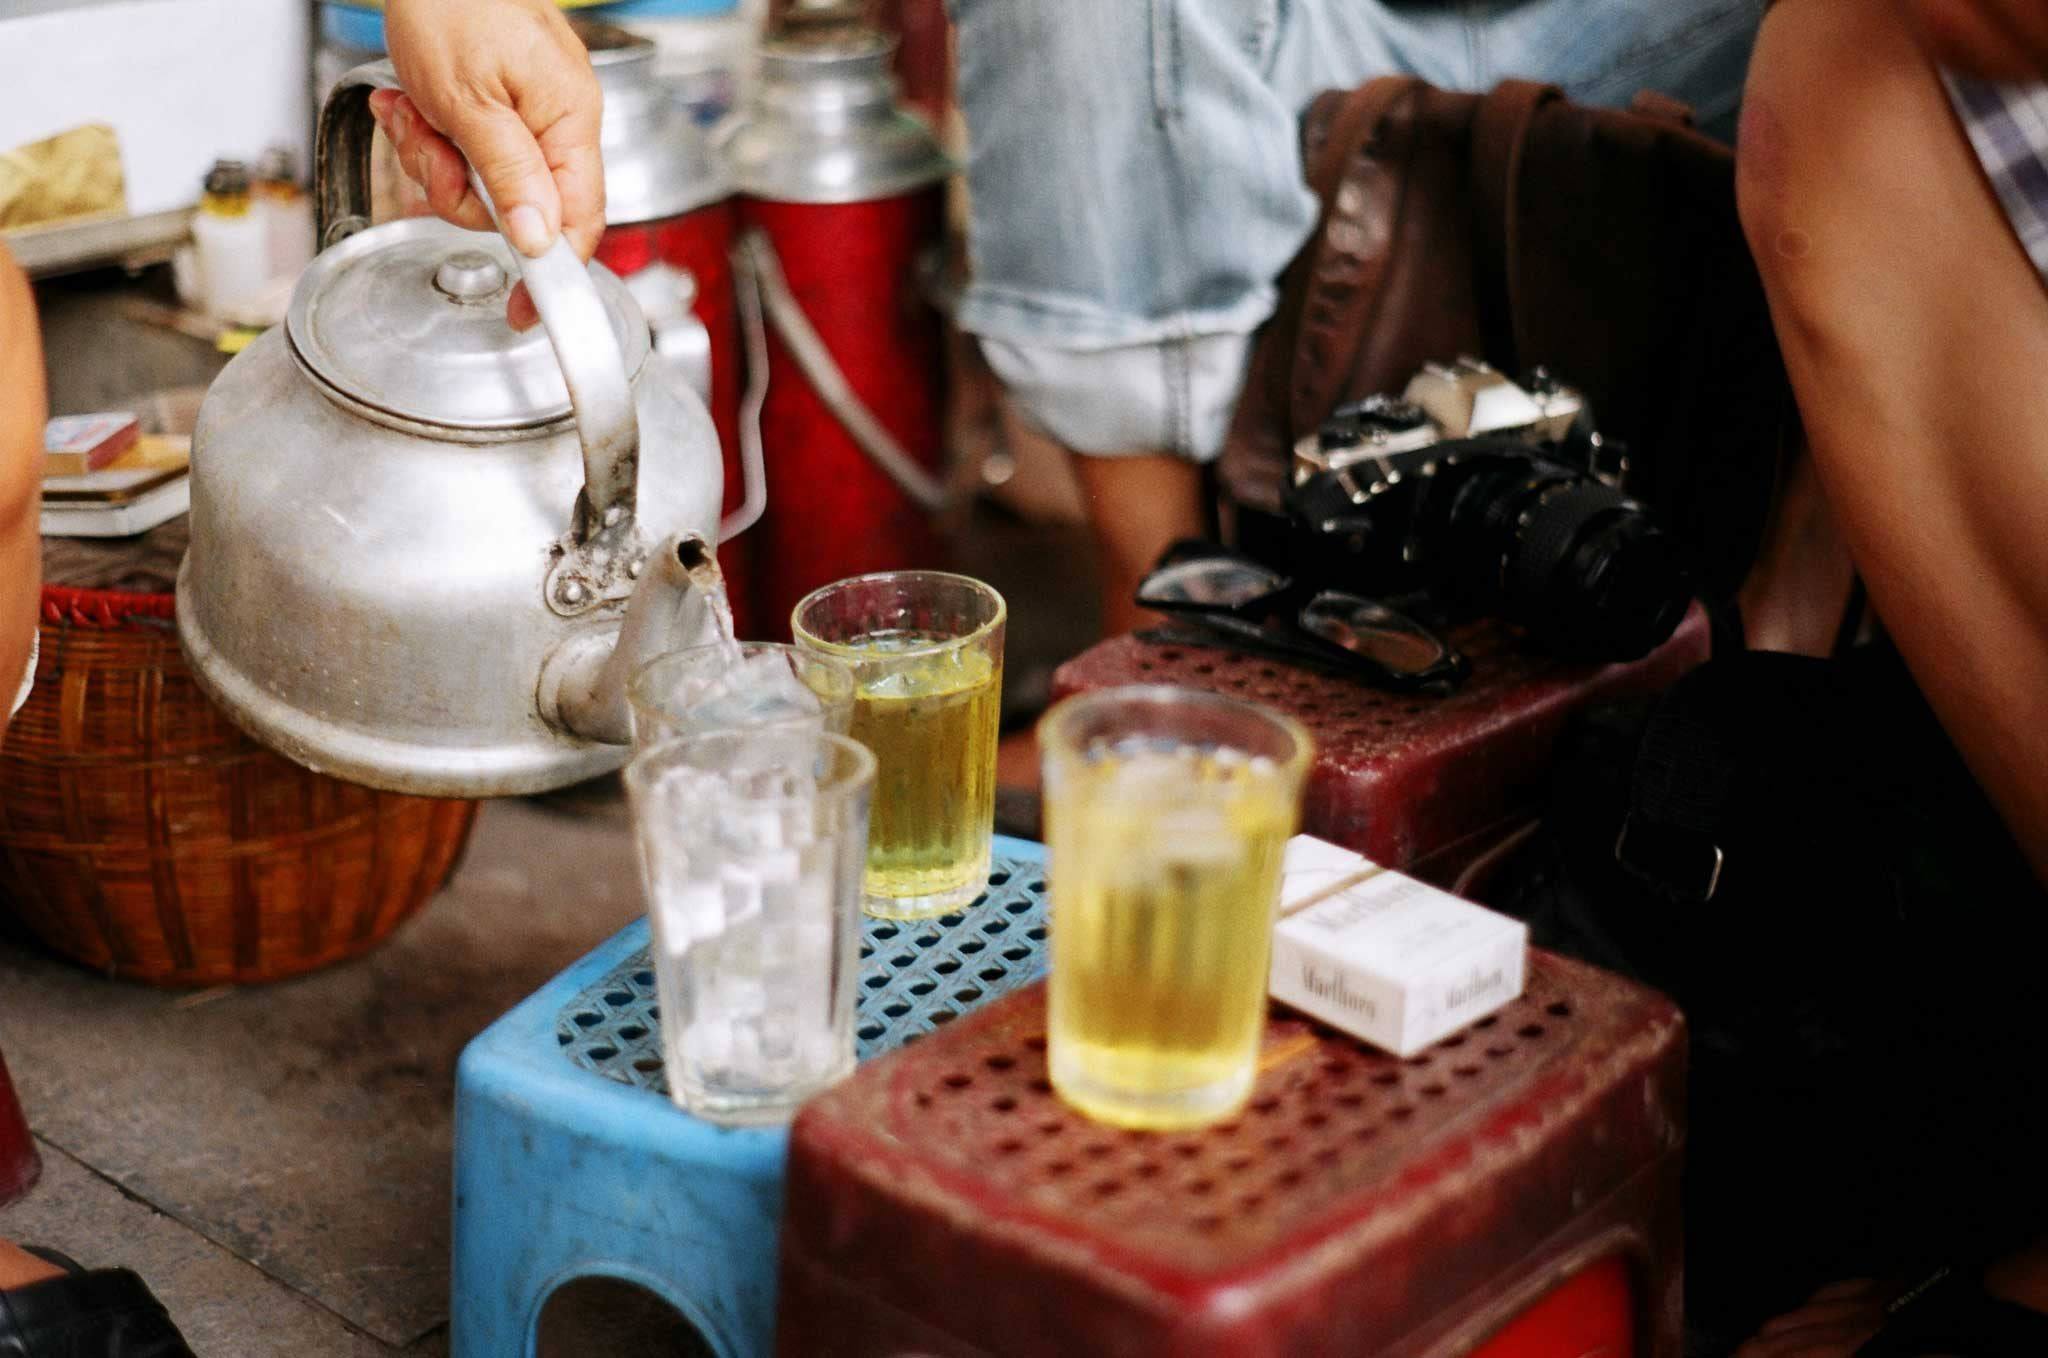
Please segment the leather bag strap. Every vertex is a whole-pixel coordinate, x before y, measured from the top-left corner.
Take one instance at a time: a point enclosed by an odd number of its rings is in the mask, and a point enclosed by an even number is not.
[[[1483,99],[1474,122],[1472,167],[1476,266],[1480,273],[1477,290],[1489,360],[1511,372],[1534,357],[1524,353],[1525,334],[1519,274],[1522,244],[1518,205],[1523,156],[1531,128],[1544,105],[1564,99],[1560,88],[1526,81],[1506,80]]]
[[[1646,89],[1638,92],[1631,102],[1630,111],[1639,115],[1690,129],[1696,127],[1695,112],[1691,105],[1656,90]]]
[[[1309,252],[1287,404],[1289,438],[1300,437],[1335,405],[1377,309],[1373,304],[1380,287],[1407,177],[1404,163],[1413,150],[1412,111],[1427,85],[1414,77],[1390,77],[1373,80],[1350,95],[1334,119],[1317,167],[1323,176],[1316,186],[1325,208]]]

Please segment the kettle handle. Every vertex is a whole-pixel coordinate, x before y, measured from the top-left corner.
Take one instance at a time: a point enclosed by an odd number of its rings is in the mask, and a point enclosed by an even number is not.
[[[621,348],[595,283],[565,237],[561,237],[537,260],[510,249],[562,370],[576,419],[584,461],[584,488],[571,533],[577,545],[590,545],[602,539],[607,550],[593,554],[596,574],[610,575],[609,564],[633,554],[608,549],[633,543],[639,441],[637,414]],[[321,111],[315,147],[315,193],[318,239],[323,249],[369,225],[371,144],[377,127],[367,105],[372,90],[402,88],[390,60],[361,65],[345,74],[329,94]],[[570,577],[558,571],[550,601],[573,610],[608,593],[602,580],[579,581],[583,588],[569,590]],[[497,210],[473,168],[469,172],[471,187],[497,223]]]

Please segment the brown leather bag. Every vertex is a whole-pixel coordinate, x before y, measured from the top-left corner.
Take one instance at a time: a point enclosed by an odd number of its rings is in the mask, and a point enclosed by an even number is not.
[[[1539,364],[1587,394],[1602,433],[1630,447],[1629,487],[1696,551],[1704,590],[1731,595],[1757,551],[1796,418],[1763,293],[1736,215],[1732,151],[1692,129],[1689,110],[1659,95],[1642,95],[1631,112],[1575,106],[1555,87],[1508,81],[1484,96],[1444,92],[1412,78],[1388,78],[1318,97],[1303,119],[1304,164],[1322,207],[1318,229],[1282,277],[1280,305],[1260,336],[1220,469],[1225,492],[1243,510],[1278,514],[1292,447],[1341,403],[1379,391],[1398,394],[1422,363],[1472,354],[1515,376]]]

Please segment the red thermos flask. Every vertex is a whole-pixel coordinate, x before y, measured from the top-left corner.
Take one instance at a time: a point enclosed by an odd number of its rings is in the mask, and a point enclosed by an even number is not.
[[[922,287],[923,270],[938,246],[943,224],[943,184],[953,169],[928,127],[901,107],[889,65],[895,41],[860,23],[792,26],[763,44],[755,92],[721,143],[740,192],[739,209],[766,308],[769,381],[761,420],[770,496],[756,543],[759,615],[770,635],[785,636],[791,609],[804,594],[839,577],[936,563],[937,543],[932,514],[941,495],[943,356],[941,320]]]

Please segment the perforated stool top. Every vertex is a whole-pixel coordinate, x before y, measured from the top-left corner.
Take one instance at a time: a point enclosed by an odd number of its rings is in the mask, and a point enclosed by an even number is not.
[[[1709,633],[1704,615],[1696,608],[1670,641],[1642,661],[1603,667],[1574,666],[1534,651],[1503,624],[1488,621],[1457,629],[1452,640],[1472,660],[1472,675],[1455,693],[1440,697],[1388,693],[1354,679],[1207,645],[1156,645],[1135,635],[1105,641],[1058,669],[1054,682],[1056,697],[1127,684],[1160,683],[1200,689],[1268,704],[1301,720],[1314,735],[1318,755],[1308,783],[1304,829],[1392,867],[1403,867],[1532,811],[1540,794],[1558,735],[1570,713],[1584,705],[1666,687],[1708,655]]]
[[[596,1275],[632,1281],[669,1301],[720,1358],[765,1354],[771,1348],[776,1248],[788,1134],[784,1127],[727,1128],[685,1115],[666,1099],[646,919],[630,924],[506,1013],[466,1047],[457,1075],[454,1164],[455,1210],[450,1344],[453,1358],[498,1358],[526,1352],[545,1298],[568,1279]],[[969,1009],[1030,981],[1044,970],[1044,881],[1040,846],[998,836],[988,893],[958,915],[919,924],[870,921],[865,927],[857,1036],[863,1059],[942,1030]]]
[[[864,917],[856,1032],[858,1059],[867,1060],[945,1025],[976,1004],[1037,978],[1047,969],[1046,886],[1042,863],[1011,853],[993,858],[987,893],[963,911],[924,921],[888,921]],[[556,1026],[557,1043],[574,1064],[610,1079],[665,1094],[668,1090],[662,1051],[655,977],[643,922],[640,945],[562,1007]]]
[[[1124,1133],[1092,1123],[1057,1100],[1046,1077],[1043,986],[1009,997],[915,1048],[874,1064],[808,1106],[792,1133],[777,1349],[785,1355],[891,1354],[893,1343],[936,1355],[1238,1355],[1466,1353],[1436,1343],[1483,1337],[1550,1283],[1617,1245],[1632,1256],[1653,1331],[1675,1345],[1679,1322],[1676,1167],[1683,1126],[1683,1025],[1663,998],[1588,967],[1538,952],[1525,998],[1406,1063],[1294,1017],[1272,1019],[1252,1100],[1244,1115],[1197,1133]]]

